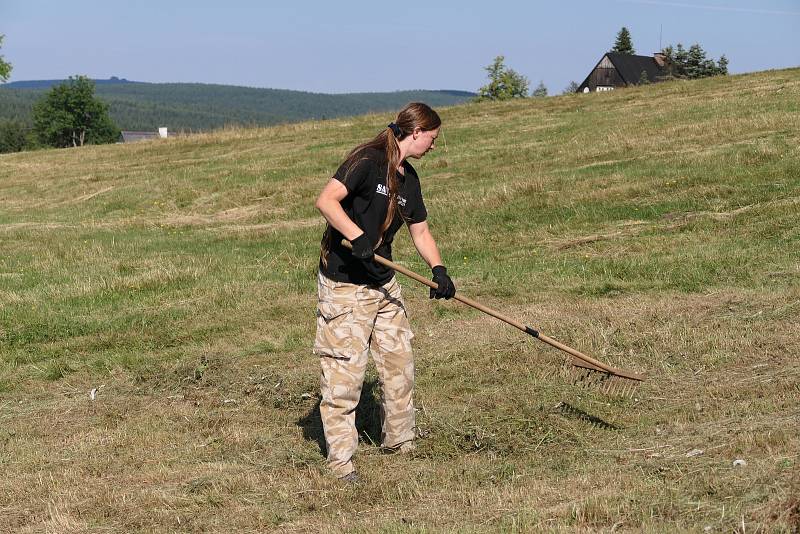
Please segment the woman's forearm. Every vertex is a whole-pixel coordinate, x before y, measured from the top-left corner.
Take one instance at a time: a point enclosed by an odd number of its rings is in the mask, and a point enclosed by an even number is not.
[[[351,241],[363,233],[363,230],[358,227],[347,215],[341,206],[340,202],[334,199],[320,197],[315,204],[317,208],[332,227],[339,231],[346,238]]]
[[[439,250],[433,237],[426,223],[424,222],[419,224],[424,226],[413,228],[418,225],[412,225],[411,230],[412,241],[421,257],[427,262],[430,267],[443,264]]]

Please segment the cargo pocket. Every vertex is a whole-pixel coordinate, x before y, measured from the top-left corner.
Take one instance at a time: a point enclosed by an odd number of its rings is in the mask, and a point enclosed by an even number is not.
[[[352,307],[331,302],[319,302],[316,312],[317,320],[317,329],[313,352],[317,355],[349,360],[354,353],[352,335],[352,318],[353,314]]]

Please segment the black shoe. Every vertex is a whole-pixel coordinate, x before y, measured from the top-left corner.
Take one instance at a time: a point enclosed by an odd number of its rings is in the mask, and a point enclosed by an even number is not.
[[[360,476],[358,475],[356,471],[353,471],[348,474],[339,478],[339,480],[348,484],[358,484],[361,480]]]
[[[393,447],[384,447],[383,452],[387,454],[409,454],[416,450],[416,444],[412,441],[407,441]]]

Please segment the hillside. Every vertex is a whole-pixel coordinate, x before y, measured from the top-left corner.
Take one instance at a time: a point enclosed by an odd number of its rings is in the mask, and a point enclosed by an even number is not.
[[[270,125],[314,119],[324,119],[398,109],[410,101],[424,101],[436,106],[450,106],[470,100],[475,94],[462,91],[401,91],[385,93],[322,94],[297,91],[205,84],[169,83],[159,84],[109,80],[102,80],[96,86],[96,95],[110,104],[110,113],[116,124],[123,130],[155,130],[160,126],[168,126],[172,131],[189,130],[210,130],[231,125]],[[31,117],[31,107],[56,80],[17,82],[0,86],[0,119],[15,119],[29,124]]]
[[[427,289],[401,279],[415,335],[419,449],[409,456],[380,454],[376,378],[369,370],[358,421],[364,437],[356,460],[365,483],[352,489],[327,478],[320,444],[318,363],[312,355],[318,248],[323,225],[313,200],[351,147],[382,129],[391,113],[215,133],[127,145],[87,147],[0,156],[0,457],[0,532],[198,531],[363,532],[495,531],[792,532],[800,527],[800,412],[800,262],[800,68],[694,81],[678,81],[607,93],[442,108],[444,127],[435,151],[417,163],[432,227],[459,291],[606,362],[648,376],[633,399],[612,398],[573,386],[559,374],[563,354],[487,316],[453,302],[430,302]],[[395,258],[419,273],[428,273],[405,234],[397,234]]]

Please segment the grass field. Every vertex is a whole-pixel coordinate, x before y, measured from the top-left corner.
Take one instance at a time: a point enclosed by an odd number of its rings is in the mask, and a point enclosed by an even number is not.
[[[389,114],[260,129],[236,129],[174,140],[0,156],[0,532],[384,532],[493,531],[798,532],[800,515],[800,68],[615,91],[443,109],[444,131],[437,150],[417,163],[433,230],[459,291],[606,362],[648,376],[633,399],[623,400],[576,388],[558,374],[563,354],[461,304],[428,301],[427,289],[402,279],[416,339],[418,425],[422,436],[413,455],[385,455],[375,446],[378,390],[374,371],[369,371],[358,422],[364,438],[356,461],[365,483],[348,488],[325,474],[318,409],[318,363],[312,355],[318,245],[323,226],[313,199],[351,147],[380,131]],[[422,273],[428,273],[407,237],[399,234],[394,259]]]

